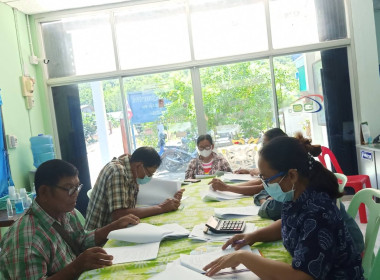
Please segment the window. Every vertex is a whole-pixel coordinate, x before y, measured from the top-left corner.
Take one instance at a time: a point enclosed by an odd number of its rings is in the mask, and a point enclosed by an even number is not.
[[[223,0],[190,0],[192,32],[194,46],[195,60],[204,59],[250,53],[268,49],[264,1],[240,0],[231,1]]]
[[[109,24],[109,14],[101,14],[93,16],[66,18],[57,21],[42,23],[42,28],[44,44],[46,56],[50,61],[47,66],[49,75],[49,78],[54,78],[71,76],[106,72],[116,70],[110,22]]]
[[[182,1],[168,1],[166,2],[132,6],[122,12],[116,13],[116,26],[118,47],[120,58],[121,69],[129,69],[191,61],[187,21],[184,2]]]

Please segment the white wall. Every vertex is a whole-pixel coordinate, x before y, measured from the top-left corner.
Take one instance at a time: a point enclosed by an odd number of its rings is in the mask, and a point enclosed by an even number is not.
[[[353,41],[352,47],[353,51],[353,64],[352,66],[355,90],[356,104],[353,104],[357,111],[357,130],[360,122],[368,121],[372,138],[380,133],[380,81],[378,64],[378,53],[373,5],[372,0],[351,0],[351,9],[352,27],[351,34]]]
[[[377,39],[377,47],[378,51],[379,65],[380,63],[380,10],[375,10],[374,14],[375,20],[376,35]]]

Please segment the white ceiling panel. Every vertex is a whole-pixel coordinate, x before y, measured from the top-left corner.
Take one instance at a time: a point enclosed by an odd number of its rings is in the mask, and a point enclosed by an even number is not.
[[[0,0],[2,2],[12,7],[13,7],[26,14],[36,14],[63,10],[79,8],[95,6],[123,2],[128,2],[125,0]]]

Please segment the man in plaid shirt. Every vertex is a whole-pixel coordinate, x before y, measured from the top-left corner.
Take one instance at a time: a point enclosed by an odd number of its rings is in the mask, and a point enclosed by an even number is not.
[[[106,237],[110,231],[126,227],[129,224],[139,224],[139,218],[133,215],[126,216],[104,227],[89,232],[85,232],[74,210],[78,194],[82,186],[79,181],[77,168],[62,160],[55,159],[46,162],[39,166],[35,175],[35,185],[37,196],[28,211],[11,226],[0,243],[0,279],[75,279],[84,271],[111,265],[113,257],[107,254],[100,246],[107,241]]]
[[[155,172],[161,163],[161,158],[155,149],[150,147],[140,147],[134,151],[131,156],[125,155],[115,158],[104,167],[99,174],[91,195],[87,211],[85,229],[90,230],[101,227],[126,215],[133,214],[141,218],[177,210],[184,190],[178,191],[173,198],[168,198],[161,204],[149,207],[140,208],[136,206],[137,195],[139,190],[138,185],[148,183]]]

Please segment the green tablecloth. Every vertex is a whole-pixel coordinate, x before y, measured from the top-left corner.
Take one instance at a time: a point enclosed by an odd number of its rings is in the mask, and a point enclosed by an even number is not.
[[[155,260],[136,262],[114,265],[113,266],[85,272],[81,275],[80,279],[148,279],[154,275],[164,270],[167,263],[179,258],[179,254],[188,254],[193,250],[199,247],[207,245],[221,245],[224,243],[193,241],[187,238],[173,240],[165,240],[161,242],[158,256]],[[177,223],[191,231],[194,226],[201,223],[205,223],[210,216],[214,214],[214,207],[229,207],[248,206],[253,204],[252,198],[247,198],[218,202],[202,202],[200,192],[208,188],[207,182],[211,179],[207,179],[199,183],[185,186],[185,191],[183,197],[187,197],[182,203],[185,208],[173,212],[142,219],[143,222],[157,225],[161,225],[169,223]],[[273,242],[271,243],[257,243],[251,247],[259,249],[263,256],[271,259],[280,260],[287,263],[291,263],[291,257],[280,242]],[[247,221],[253,222],[259,227],[269,225],[272,221],[261,218],[257,216],[250,216],[243,219]],[[113,247],[122,246],[123,242],[119,241],[109,240],[104,247]]]

